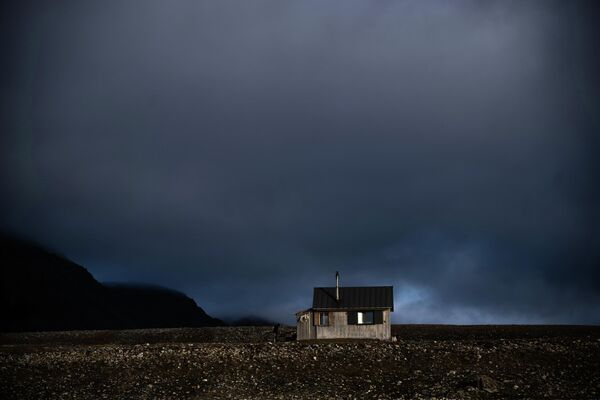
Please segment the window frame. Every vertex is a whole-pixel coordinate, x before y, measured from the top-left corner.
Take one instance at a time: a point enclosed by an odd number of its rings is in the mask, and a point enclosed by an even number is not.
[[[314,311],[313,314],[313,326],[331,326],[331,316],[329,312],[319,311]],[[321,323],[326,321],[326,324]]]
[[[386,317],[386,310],[372,309],[363,309],[361,310],[350,310],[346,312],[348,325],[377,325],[389,323]],[[358,323],[358,313],[364,314],[365,313],[372,313],[373,318],[371,323],[365,323],[364,322]]]
[[[357,311],[357,325],[374,325],[375,323],[375,312],[372,310],[368,311]],[[370,322],[364,322],[364,317],[366,314],[370,314]]]
[[[319,312],[319,326],[330,326],[330,317],[328,312]],[[325,323],[323,323],[323,322],[325,318]]]

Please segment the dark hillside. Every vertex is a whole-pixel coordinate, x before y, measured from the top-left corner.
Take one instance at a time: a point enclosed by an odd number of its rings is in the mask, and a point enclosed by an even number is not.
[[[148,328],[181,327],[223,326],[223,322],[208,315],[196,304],[194,300],[182,293],[170,289],[154,286],[111,284],[108,288],[114,303],[126,307],[128,313],[131,317],[126,321],[125,328]]]
[[[83,267],[67,259],[30,242],[2,235],[0,239],[0,307],[3,316],[0,320],[0,331],[18,331],[112,329],[163,327],[190,327],[222,325],[222,322],[209,316],[188,297],[180,293],[161,288],[129,286],[107,287],[101,284]]]
[[[3,317],[0,321],[0,329],[7,331],[67,330],[76,329],[90,329],[101,327],[108,329],[121,327],[125,317],[123,313],[115,309],[110,301],[109,290],[94,279],[86,269],[64,258],[31,243],[2,236],[0,240],[0,301]]]

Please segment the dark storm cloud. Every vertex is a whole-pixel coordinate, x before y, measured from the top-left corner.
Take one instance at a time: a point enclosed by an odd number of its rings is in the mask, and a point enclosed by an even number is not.
[[[181,2],[68,3],[7,8],[5,21],[2,106],[3,226],[45,242],[86,266],[100,279],[156,282],[186,291],[210,312],[219,315],[251,313],[289,320],[292,312],[309,305],[312,285],[328,285],[338,268],[346,285],[395,284],[398,321],[480,322],[600,322],[598,182],[598,108],[595,10],[590,3],[401,1],[397,2]]]

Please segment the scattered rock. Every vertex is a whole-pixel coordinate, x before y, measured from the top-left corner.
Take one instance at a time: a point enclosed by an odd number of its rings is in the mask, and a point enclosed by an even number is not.
[[[485,391],[489,393],[494,393],[498,392],[498,382],[492,378],[486,375],[482,375],[478,377],[477,382],[477,387],[480,389]]]
[[[75,332],[0,334],[0,391],[3,399],[43,398],[48,399],[214,399],[366,399],[453,399],[512,398],[518,389],[518,398],[596,398],[600,380],[599,368],[600,344],[594,335],[546,338],[503,338],[486,337],[444,340],[438,335],[435,340],[426,337],[387,342],[340,341],[330,342],[272,342],[271,328],[236,328],[173,329],[106,332]],[[282,327],[281,332],[291,332],[294,327]],[[479,353],[483,362],[475,362]],[[515,328],[525,331],[528,327]]]

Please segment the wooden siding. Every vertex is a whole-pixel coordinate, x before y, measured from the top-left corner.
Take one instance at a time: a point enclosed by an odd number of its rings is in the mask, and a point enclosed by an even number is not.
[[[315,339],[315,327],[313,323],[313,311],[305,311],[298,314],[297,331],[297,340],[304,340]]]
[[[318,312],[310,310],[299,314],[299,318],[297,326],[297,340],[319,339],[354,338],[358,339],[365,338],[385,340],[391,340],[390,310],[383,310],[383,324],[359,325],[348,325],[347,311],[329,311],[329,325],[325,326],[316,326],[313,324],[314,318],[318,318]]]

